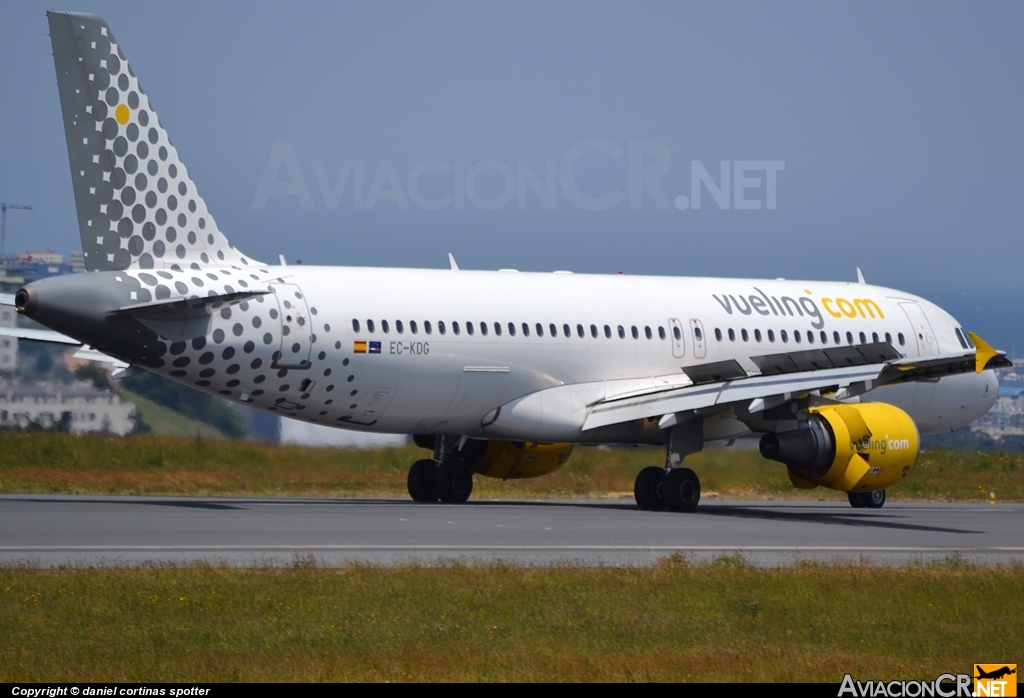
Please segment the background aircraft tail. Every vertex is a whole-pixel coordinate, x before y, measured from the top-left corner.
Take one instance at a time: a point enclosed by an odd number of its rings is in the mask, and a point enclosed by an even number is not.
[[[88,271],[134,268],[196,268],[200,266],[241,266],[252,263],[229,243],[216,225],[105,20],[95,15],[47,12],[85,261]]]

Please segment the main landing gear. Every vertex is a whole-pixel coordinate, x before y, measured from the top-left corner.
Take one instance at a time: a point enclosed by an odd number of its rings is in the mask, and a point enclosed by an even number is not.
[[[854,508],[880,508],[885,504],[886,498],[886,491],[883,489],[879,490],[858,492],[848,492],[848,498],[850,505]]]
[[[666,464],[664,468],[648,467],[641,471],[635,480],[634,495],[638,506],[641,510],[654,511],[692,512],[696,510],[700,499],[701,488],[698,476],[689,468],[679,467],[685,456],[703,449],[703,422],[699,418],[670,427],[666,448]]]
[[[409,472],[407,480],[408,491],[414,501],[424,503],[442,502],[455,504],[464,503],[470,497],[473,487],[473,474],[469,467],[448,457],[452,452],[447,437],[438,437],[435,452],[436,459],[423,459],[414,463]]]

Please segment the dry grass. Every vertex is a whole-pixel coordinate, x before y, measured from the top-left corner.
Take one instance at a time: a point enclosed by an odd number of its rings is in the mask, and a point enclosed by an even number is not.
[[[805,563],[778,569],[755,569],[732,557],[697,566],[677,555],[652,568],[519,567],[487,565],[322,568],[299,560],[293,569],[233,569],[198,566],[131,569],[0,570],[0,681],[428,681],[451,680],[536,681],[839,681],[847,671],[860,678],[933,678],[942,672],[968,672],[975,661],[1015,661],[1024,640],[1016,609],[1024,592],[1024,569],[1017,567],[974,568],[953,560],[941,565],[890,568]]]
[[[406,496],[407,467],[428,453],[413,446],[363,450],[270,445],[215,439],[151,436],[123,437],[77,437],[61,434],[0,434],[0,493],[73,493],[370,497]],[[998,501],[1024,501],[1024,457],[1018,454],[935,451],[923,453],[912,475],[888,492],[893,499],[924,499],[954,501],[983,501],[995,490]],[[481,477],[475,478],[475,498],[517,498],[630,496],[637,471],[649,465],[659,465],[664,457],[659,449],[613,449],[577,448],[565,467],[553,474],[533,480],[503,482]],[[762,459],[754,449],[710,449],[689,458],[686,463],[700,475],[705,497],[719,496],[746,499],[791,498],[841,500],[844,494],[821,489],[807,491],[793,490],[782,465]]]

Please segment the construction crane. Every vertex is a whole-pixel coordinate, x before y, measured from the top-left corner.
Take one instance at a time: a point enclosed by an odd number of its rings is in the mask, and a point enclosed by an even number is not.
[[[11,205],[4,203],[0,203],[0,260],[6,259],[6,214],[8,210],[22,210],[33,211],[32,205]]]

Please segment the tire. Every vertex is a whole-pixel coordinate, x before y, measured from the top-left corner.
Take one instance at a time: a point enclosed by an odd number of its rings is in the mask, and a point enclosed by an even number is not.
[[[463,503],[468,500],[473,488],[472,472],[465,464],[450,462],[444,462],[439,465],[436,472],[436,493],[442,502],[456,504]]]
[[[848,492],[848,500],[852,508],[864,508],[866,504],[863,497],[863,493],[859,492]]]
[[[664,468],[649,467],[642,470],[638,475],[635,482],[634,491],[635,500],[640,509],[646,511],[662,511],[666,506],[661,492],[665,474]]]
[[[879,509],[884,506],[886,499],[886,491],[882,489],[862,493],[866,507],[874,509]]]
[[[662,486],[662,490],[665,506],[669,511],[689,513],[695,511],[698,505],[700,497],[700,486],[699,479],[693,471],[687,468],[678,468],[671,471],[666,475]]]
[[[435,483],[436,479],[437,463],[429,459],[423,459],[415,462],[409,471],[407,482],[409,494],[414,501],[424,503],[432,503],[438,501],[438,495]]]

